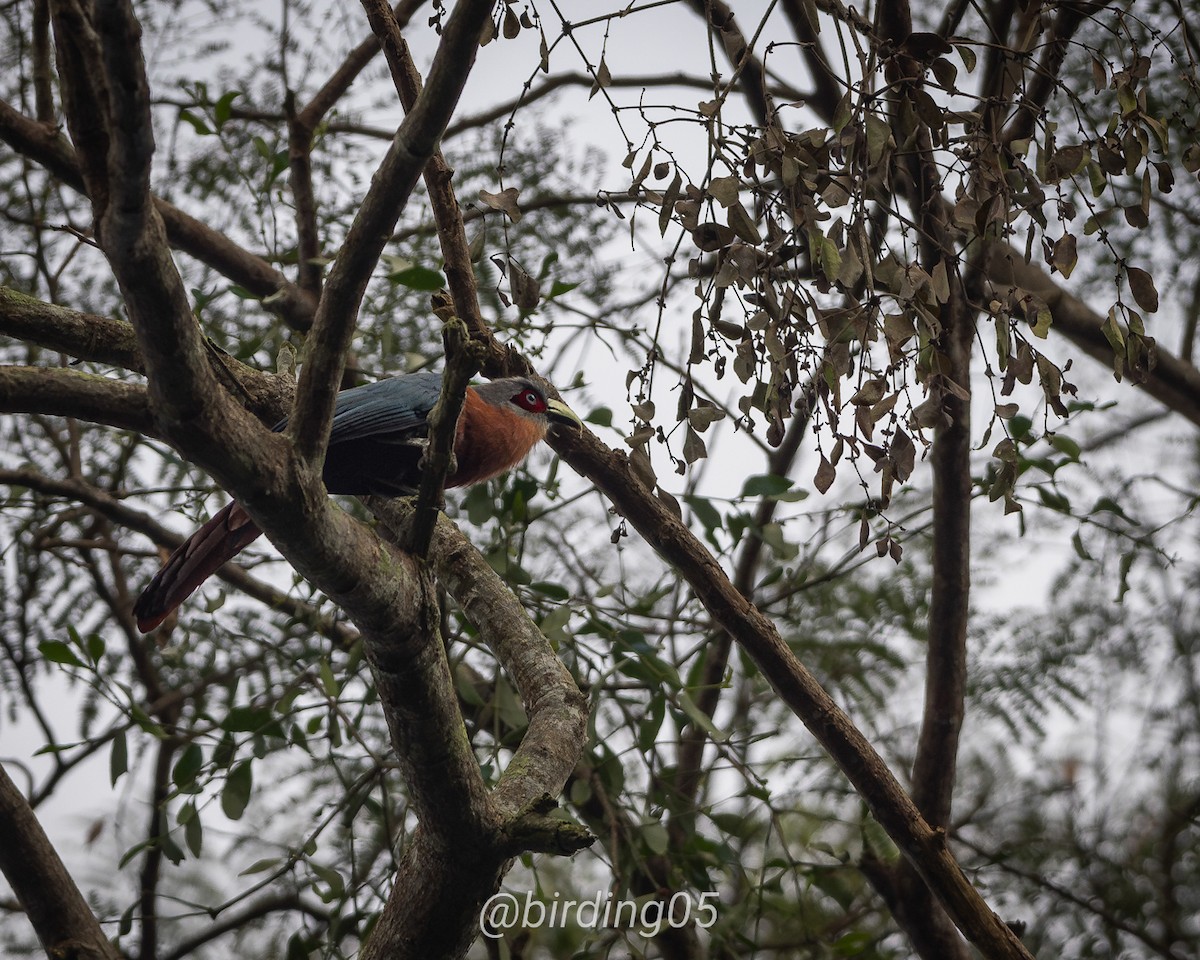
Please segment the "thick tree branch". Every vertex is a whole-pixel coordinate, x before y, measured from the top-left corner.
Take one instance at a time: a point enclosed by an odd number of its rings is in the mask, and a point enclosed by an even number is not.
[[[431,556],[441,581],[491,648],[523,700],[529,723],[520,745],[492,793],[492,802],[509,823],[542,795],[558,795],[578,760],[586,738],[587,701],[547,639],[532,621],[527,612],[473,544],[452,522],[442,515],[435,530]]]
[[[63,368],[14,366],[0,366],[0,413],[33,413],[70,417],[136,431],[151,436],[162,436],[151,412],[149,396],[144,386]]]
[[[419,176],[433,152],[465,85],[491,5],[485,0],[468,0],[457,5],[447,21],[432,65],[427,86],[405,118],[372,181],[329,276],[308,343],[308,355],[300,377],[297,406],[289,422],[289,431],[305,469],[314,470],[324,456],[333,409],[333,397],[353,335],[357,312],[374,267]],[[364,0],[368,9],[376,1]],[[381,5],[389,17],[391,8]]]
[[[523,698],[528,721],[521,743],[491,794],[477,800],[480,809],[490,811],[490,829],[473,832],[467,840],[456,834],[453,849],[425,821],[406,849],[387,906],[362,954],[364,960],[458,956],[474,936],[481,906],[497,888],[512,856],[529,848],[566,854],[590,843],[590,837],[568,823],[546,820],[542,799],[559,794],[581,753],[586,734],[587,704],[571,677],[512,593],[465,536],[443,515],[435,528],[429,556],[441,580],[486,641]],[[369,498],[368,506],[400,537],[413,519],[410,503]]]
[[[144,370],[133,327],[126,322],[77,311],[44,302],[7,287],[0,287],[0,334],[65,353],[75,358],[112,365],[141,374]]]
[[[494,832],[496,822],[456,704],[452,680],[439,634],[435,592],[429,575],[330,504],[318,474],[323,441],[313,444],[304,429],[297,432],[310,458],[301,460],[278,438],[220,395],[198,351],[193,319],[173,301],[179,278],[171,268],[146,192],[123,187],[121,206],[113,211],[99,202],[100,239],[121,282],[152,379],[164,424],[185,454],[208,468],[238,499],[299,570],[345,608],[358,625],[425,838],[443,853],[456,844],[477,847],[476,839]],[[361,291],[401,207],[457,96],[491,4],[460,4],[448,22],[434,70],[440,80],[405,122],[368,196],[327,286],[315,326],[304,374],[309,400],[298,405],[327,434],[333,387],[322,375],[339,371]],[[112,118],[114,149],[92,162],[146,163],[138,122],[145,122],[143,77],[136,75],[117,97],[120,119]],[[105,44],[136,42],[129,7],[123,6],[106,23]],[[186,342],[167,356],[158,337],[165,329]],[[105,77],[88,79],[103,90]],[[311,393],[328,397],[312,404]],[[59,38],[64,46],[78,38]]]
[[[716,623],[726,629],[753,660],[782,699],[827,750],[855,786],[884,828],[942,901],[957,925],[988,957],[1030,958],[1013,933],[992,913],[955,861],[943,832],[930,827],[875,750],[785,644],[774,624],[735,589],[717,562],[691,532],[653,492],[644,487],[624,454],[608,449],[588,431],[578,438],[552,437],[552,446],[581,473],[591,479],[638,531],[691,586]]]
[[[0,764],[0,869],[19,900],[48,957],[72,957],[81,960],[120,960],[120,954],[105,935],[82,895],[69,875],[26,800]]]
[[[116,366],[135,372],[145,372],[134,328],[124,321],[76,311],[32,298],[6,287],[0,287],[0,334],[61,352],[77,359]],[[266,423],[275,423],[285,414],[293,399],[294,384],[290,378],[262,372],[210,346],[218,372],[249,410]]]
[[[92,8],[79,0],[55,0],[52,7],[66,113],[94,210],[98,239],[118,281],[150,376],[150,391],[158,419],[168,433],[205,416],[246,424],[246,436],[253,436],[248,417],[225,398],[208,363],[206,346],[191,311],[188,295],[169,255],[164,227],[149,195],[150,163],[153,150],[148,94],[140,50],[140,28],[128,4],[115,0]]]

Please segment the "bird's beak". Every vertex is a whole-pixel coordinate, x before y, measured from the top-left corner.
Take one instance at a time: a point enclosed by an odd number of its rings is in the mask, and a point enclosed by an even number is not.
[[[575,430],[583,430],[583,424],[581,420],[570,407],[556,399],[548,399],[546,415],[552,426],[556,425],[567,426]]]

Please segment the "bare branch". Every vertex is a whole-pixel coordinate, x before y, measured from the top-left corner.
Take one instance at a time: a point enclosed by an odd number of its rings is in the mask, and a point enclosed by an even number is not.
[[[26,800],[0,764],[0,869],[13,889],[48,956],[55,957],[76,957],[82,960],[120,960],[120,953],[104,934],[82,895],[69,875]]]
[[[1050,37],[1042,43],[1042,57],[1036,68],[1033,80],[1017,104],[1016,113],[1010,120],[1001,137],[1001,142],[1006,144],[1033,135],[1038,119],[1051,95],[1061,82],[1060,70],[1072,38],[1087,17],[1105,5],[1088,0],[1073,0],[1056,4],[1057,15],[1054,19]]]
[[[463,214],[452,183],[453,173],[439,148],[434,150],[423,172],[442,253],[449,291],[453,304],[452,312],[466,323],[468,330],[484,328],[480,310],[475,275],[465,231]],[[422,81],[397,23],[382,3],[372,2],[365,5],[373,28],[380,38],[397,93],[406,113],[414,108],[422,89]]]
[[[319,262],[320,246],[316,205],[312,179],[312,160],[313,130],[299,121],[295,109],[293,92],[288,89],[285,99],[285,115],[287,119],[289,162],[289,180],[292,192],[297,234],[298,284],[301,289],[319,298],[322,278],[322,268]]]
[[[297,116],[298,124],[312,131],[341,98],[353,82],[379,51],[380,45],[377,36],[370,35],[351,51],[338,69]],[[417,10],[424,4],[425,0],[400,0],[393,9],[394,21],[401,27],[407,25]],[[389,139],[394,135],[390,132],[384,135]]]
[[[426,87],[402,123],[367,192],[332,269],[313,324],[307,361],[301,373],[297,406],[288,426],[301,462],[312,471],[324,456],[333,409],[333,396],[352,337],[358,308],[375,265],[421,172],[433,152],[460,95],[476,53],[483,28],[492,10],[486,0],[473,0],[458,4],[446,22]],[[368,7],[373,3],[391,15],[390,9],[376,0],[366,0]]]
[[[132,326],[122,321],[77,311],[44,302],[7,287],[0,287],[0,333],[30,343],[56,350],[76,358],[109,364],[140,373],[144,368]]]
[[[783,0],[782,7],[800,44],[802,56],[817,90],[811,98],[813,108],[825,116],[832,116],[842,96],[841,82],[832,69],[819,39],[818,25],[812,22],[809,11],[816,9],[807,5],[801,0]]]
[[[80,312],[32,298],[6,287],[0,287],[0,333],[62,352],[77,359],[112,365],[136,372],[142,372],[144,367],[133,326],[123,321]],[[292,401],[294,385],[289,378],[261,372],[212,347],[217,371],[244,401],[248,409],[265,423],[275,423],[284,416]]]
[[[159,960],[184,960],[200,948],[229,933],[238,931],[250,923],[274,913],[301,913],[323,923],[328,923],[331,915],[328,909],[305,901],[296,891],[286,891],[246,903],[242,909],[229,912],[223,919],[211,923],[201,932],[180,942],[172,949],[161,954]]]
[[[421,478],[407,545],[411,553],[422,558],[427,555],[443,495],[446,479],[451,469],[458,424],[470,379],[478,371],[478,364],[468,347],[469,335],[463,322],[451,316],[443,330],[446,362],[439,397],[429,415],[428,444],[422,458]]]
[[[139,432],[152,436],[162,436],[152,416],[148,394],[144,386],[61,368],[14,366],[0,366],[0,412],[15,413],[35,413],[71,417]]]

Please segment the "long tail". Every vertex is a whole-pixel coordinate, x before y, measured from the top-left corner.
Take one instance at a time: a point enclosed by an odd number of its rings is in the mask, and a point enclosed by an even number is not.
[[[262,533],[237,502],[233,501],[228,504],[192,535],[175,551],[143,591],[132,609],[139,628],[144,634],[157,627],[210,576],[228,560],[237,554]]]

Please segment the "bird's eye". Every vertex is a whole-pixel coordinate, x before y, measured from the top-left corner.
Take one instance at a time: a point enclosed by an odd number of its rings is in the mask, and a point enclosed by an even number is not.
[[[516,395],[512,400],[520,407],[530,412],[537,413],[544,412],[547,408],[546,402],[539,393],[531,389],[526,389]]]

